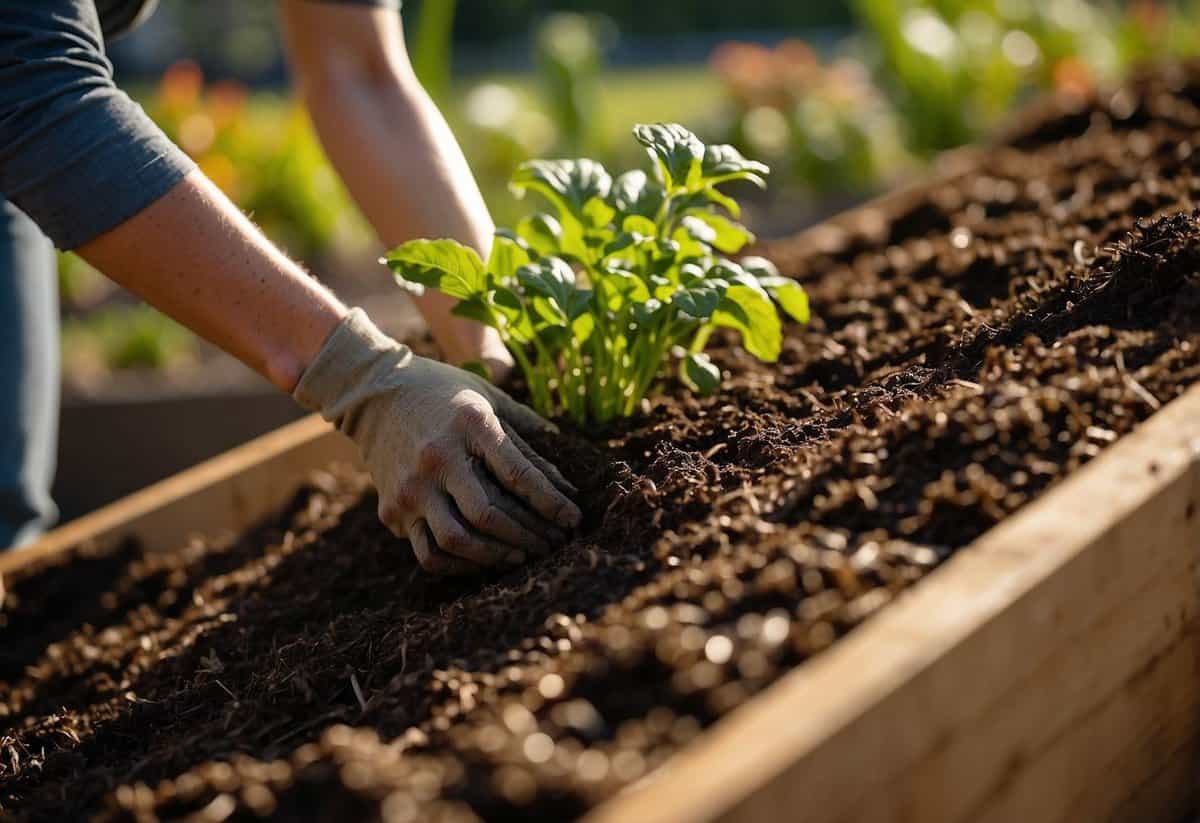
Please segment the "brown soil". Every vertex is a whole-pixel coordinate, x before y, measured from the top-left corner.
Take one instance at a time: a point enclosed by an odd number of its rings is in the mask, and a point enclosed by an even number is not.
[[[233,540],[194,543],[166,555],[91,551],[11,580],[0,631],[0,814],[39,820],[151,820],[204,811],[202,819],[375,820],[558,819],[576,815],[656,768],[710,724],[842,636],[957,550],[1086,462],[1200,377],[1200,222],[1193,210],[1200,156],[1191,149],[1200,123],[1200,71],[1151,74],[1120,93],[1032,115],[968,171],[862,215],[846,229],[773,245],[767,253],[811,291],[817,318],[809,328],[790,327],[780,364],[761,366],[725,338],[713,355],[730,377],[719,395],[701,401],[670,385],[641,416],[605,438],[566,437],[542,445],[581,487],[588,521],[570,546],[521,570],[450,582],[422,575],[407,548],[381,529],[366,479],[342,469],[320,473],[279,518]]]

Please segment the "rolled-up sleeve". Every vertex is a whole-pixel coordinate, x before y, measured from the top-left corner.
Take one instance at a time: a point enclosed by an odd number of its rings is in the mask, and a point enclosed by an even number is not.
[[[73,249],[125,221],[158,199],[194,168],[194,163],[164,135],[137,104],[115,87],[93,0],[0,0],[0,192],[31,217],[60,249]]]

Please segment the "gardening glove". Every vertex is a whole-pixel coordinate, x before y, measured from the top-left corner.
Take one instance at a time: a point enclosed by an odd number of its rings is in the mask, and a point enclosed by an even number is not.
[[[565,495],[577,492],[553,465],[533,451],[520,434],[553,429],[552,425],[483,379],[452,366],[418,356],[377,329],[360,308],[349,312],[302,375],[293,395],[302,406],[318,412],[356,442],[378,489],[380,520],[397,536],[409,539],[421,567],[435,574],[474,573],[483,567],[523,562],[530,553],[545,553],[581,522],[581,512]]]

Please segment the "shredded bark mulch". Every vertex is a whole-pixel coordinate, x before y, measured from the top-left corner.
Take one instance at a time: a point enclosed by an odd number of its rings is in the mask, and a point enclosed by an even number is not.
[[[810,291],[816,319],[809,327],[790,326],[780,364],[760,365],[725,337],[713,353],[728,379],[719,394],[701,400],[667,384],[642,415],[603,435],[568,434],[540,445],[581,488],[587,522],[569,546],[522,568],[464,581],[431,579],[375,518],[376,502],[366,477],[338,466],[317,473],[282,514],[249,533],[148,556],[132,544],[104,551],[89,547],[11,578],[0,621],[0,818],[51,820],[259,819],[377,821],[572,818],[652,771],[712,723],[836,641],[971,541],[1086,463],[1200,378],[1200,153],[1200,67],[1149,72],[1124,89],[1033,111],[968,169],[819,234],[769,245],[763,251]]]

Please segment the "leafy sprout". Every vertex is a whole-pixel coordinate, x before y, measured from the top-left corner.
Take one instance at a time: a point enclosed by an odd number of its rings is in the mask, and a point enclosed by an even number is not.
[[[768,168],[725,145],[706,146],[688,130],[676,124],[637,125],[633,132],[654,162],[654,175],[636,169],[614,178],[599,163],[587,159],[525,162],[510,183],[516,195],[536,194],[550,208],[524,217],[513,230],[498,231],[488,260],[453,240],[414,240],[390,251],[384,259],[402,286],[416,290],[433,287],[460,301],[453,311],[497,330],[525,375],[535,409],[550,417],[565,412],[579,424],[604,424],[634,413],[670,359],[678,359],[678,376],[692,391],[707,394],[719,387],[722,374],[703,351],[716,328],[736,329],[749,353],[768,363],[779,358],[782,336],[780,312],[803,324],[809,320],[808,296],[797,282],[781,276],[771,262],[761,257],[730,259],[755,240],[739,222],[739,204],[717,187],[741,180],[764,188]]]

